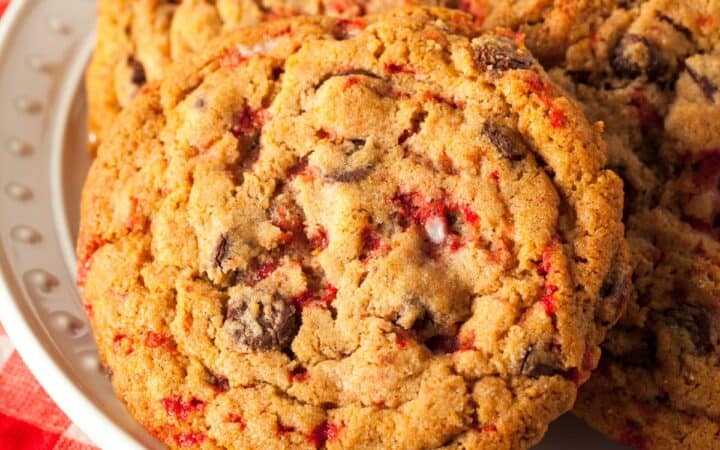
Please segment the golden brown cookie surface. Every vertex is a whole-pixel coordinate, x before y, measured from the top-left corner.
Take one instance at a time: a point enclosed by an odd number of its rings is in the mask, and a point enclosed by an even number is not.
[[[146,82],[161,79],[173,61],[200,50],[212,39],[233,28],[256,24],[267,20],[300,15],[323,15],[349,19],[416,3],[429,6],[443,6],[461,9],[475,14],[480,22],[487,12],[487,0],[264,0],[260,1],[250,0],[101,0],[97,6],[98,25],[96,49],[86,76],[86,86],[89,93],[89,121],[91,148],[93,153],[102,136],[110,127],[119,111],[127,106]]]
[[[526,448],[539,440],[550,421],[571,407],[577,388],[598,360],[597,346],[622,305],[623,289],[611,267],[621,256],[621,190],[618,178],[604,169],[602,142],[574,103],[562,95],[527,51],[501,35],[475,35],[472,17],[447,10],[409,9],[356,21],[314,18],[275,22],[229,34],[177,68],[163,81],[145,86],[100,148],[84,191],[79,244],[81,281],[103,359],[112,371],[114,388],[136,418],[172,447],[240,448]]]

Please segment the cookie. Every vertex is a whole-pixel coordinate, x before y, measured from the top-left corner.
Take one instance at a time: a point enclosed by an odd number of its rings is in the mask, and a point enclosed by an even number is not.
[[[720,115],[715,94],[720,72],[716,46],[720,38],[716,21],[720,6],[713,3],[646,1],[616,11],[599,29],[594,40],[569,47],[565,63],[552,72],[581,103],[591,119],[604,121],[609,163],[624,179],[626,191],[625,214],[634,273],[634,293],[627,312],[604,343],[601,368],[581,390],[575,412],[593,426],[613,438],[638,449],[713,448],[720,446],[717,389],[720,324],[717,309],[717,248],[718,174],[720,170],[716,149],[720,140],[713,124]]]
[[[445,6],[463,9],[474,14],[481,21],[487,10],[486,0],[221,0],[214,1],[202,0],[101,0],[97,7],[98,26],[95,51],[86,75],[86,88],[89,94],[89,139],[91,154],[96,150],[100,138],[113,122],[118,112],[129,104],[146,82],[160,79],[173,61],[185,55],[199,50],[211,39],[232,28],[251,25],[267,20],[297,15],[325,15],[349,19],[414,3],[432,6]]]
[[[627,223],[634,267],[635,295],[621,321],[609,334],[603,345],[603,354],[599,368],[580,392],[575,413],[609,436],[636,449],[715,449],[720,445],[720,353],[720,243],[713,237],[692,227],[664,207],[635,213]]]
[[[473,16],[445,9],[410,8],[354,21],[325,18],[301,18],[270,22],[228,34],[175,67],[163,81],[144,86],[100,147],[83,193],[78,249],[80,283],[101,355],[118,396],[142,425],[171,447],[238,448],[528,448],[541,438],[549,422],[572,407],[578,387],[597,363],[599,342],[622,308],[627,288],[620,179],[604,168],[603,142],[576,105],[556,87],[526,49],[502,35],[476,35]]]

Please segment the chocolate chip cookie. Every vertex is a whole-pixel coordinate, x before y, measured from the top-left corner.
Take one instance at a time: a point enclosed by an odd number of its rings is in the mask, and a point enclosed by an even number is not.
[[[87,72],[86,87],[89,94],[89,110],[90,148],[93,154],[102,135],[112,124],[117,113],[127,105],[145,83],[161,78],[172,61],[203,48],[209,40],[234,27],[251,25],[267,20],[298,15],[325,15],[349,19],[414,3],[432,6],[444,6],[462,9],[476,15],[478,22],[485,17],[488,0],[235,0],[100,0],[97,7],[98,27],[95,52]]]
[[[638,449],[708,449],[720,447],[718,411],[718,358],[720,354],[717,301],[718,237],[718,177],[720,165],[716,150],[720,140],[715,124],[720,115],[716,94],[720,75],[718,55],[720,6],[715,3],[650,1],[633,3],[615,11],[590,39],[568,48],[565,61],[552,72],[583,105],[590,119],[604,121],[610,164],[626,181],[626,220],[632,255],[634,293],[628,311],[603,345],[604,352],[600,369],[582,390],[575,413],[606,434]]]
[[[149,431],[171,447],[236,448],[528,448],[540,439],[550,421],[571,408],[578,390],[598,361],[598,344],[621,311],[627,293],[620,179],[607,169],[599,132],[549,78],[525,48],[503,35],[475,33],[475,17],[447,9],[410,8],[353,21],[317,17],[274,21],[230,33],[170,70],[168,78],[144,85],[100,147],[83,193],[78,276],[100,352],[118,396]]]

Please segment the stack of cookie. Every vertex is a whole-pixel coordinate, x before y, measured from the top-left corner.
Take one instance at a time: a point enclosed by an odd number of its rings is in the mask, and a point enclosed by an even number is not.
[[[538,442],[552,420],[572,409],[587,422],[612,438],[639,449],[720,449],[720,175],[719,92],[720,4],[660,1],[444,1],[397,10],[405,1],[100,0],[97,48],[87,75],[92,151],[97,155],[83,191],[78,278],[101,355],[120,400],[153,435],[173,448],[232,448],[525,449]]]

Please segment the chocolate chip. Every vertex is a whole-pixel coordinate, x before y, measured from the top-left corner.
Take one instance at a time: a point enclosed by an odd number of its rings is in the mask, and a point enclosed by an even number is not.
[[[228,378],[220,375],[212,374],[214,373],[209,373],[208,378],[208,382],[216,391],[221,392],[227,392],[230,387]]]
[[[517,46],[514,42],[506,38],[498,36],[483,36],[477,39],[478,43],[475,48],[475,60],[481,66],[480,68],[484,70],[489,67],[496,70],[503,71],[514,69],[525,69],[532,66],[533,59],[528,52],[520,52]]]
[[[343,183],[348,183],[360,181],[364,179],[369,175],[371,171],[371,167],[363,167],[356,169],[335,172],[328,175],[327,174],[327,178],[332,181]]]
[[[400,304],[398,308],[393,313],[393,322],[404,329],[415,329],[419,331],[428,330],[430,319],[426,310],[418,298],[410,298]]]
[[[662,55],[660,48],[646,37],[634,34],[627,34],[621,40],[614,50],[611,60],[611,65],[616,74],[625,78],[634,78],[644,74],[650,79],[656,79],[665,74],[668,66]],[[638,53],[644,53],[644,55]]]
[[[665,312],[666,322],[673,328],[681,334],[686,334],[692,343],[694,353],[700,355],[709,354],[714,348],[711,330],[711,320],[706,309],[690,304],[686,304],[670,309]]]
[[[295,201],[286,184],[278,188],[278,193],[272,200],[269,212],[269,218],[273,224],[285,232],[302,232],[304,227],[304,213],[301,207]]]
[[[255,290],[251,292],[245,292],[229,300],[225,325],[232,338],[237,350],[244,353],[249,352],[282,350],[289,347],[299,328],[298,312],[292,303],[277,293],[259,290]]]
[[[131,82],[139,87],[143,85],[147,82],[145,71],[143,66],[141,62],[136,59],[132,56],[129,56],[127,62],[128,65],[131,69]]]
[[[690,29],[683,25],[675,21],[669,16],[665,14],[658,12],[656,17],[661,21],[667,23],[679,33],[683,35],[687,40],[692,42],[692,33]]]
[[[222,264],[227,255],[229,247],[227,234],[221,235],[214,254],[214,263],[217,268],[222,268]]]
[[[718,86],[711,80],[707,77],[701,74],[690,66],[686,66],[688,73],[701,90],[707,99],[712,102],[714,101],[714,93],[718,91]]]
[[[503,125],[493,123],[487,120],[483,126],[483,133],[490,141],[493,145],[504,157],[514,161],[520,160],[528,153],[528,149],[522,137],[518,132]]]
[[[599,295],[602,300],[596,311],[596,316],[597,320],[604,324],[614,323],[618,318],[618,314],[625,309],[623,307],[629,298],[630,290],[630,276],[622,271],[622,265],[615,264],[611,269],[606,276],[599,290]],[[614,262],[617,263],[617,255]]]
[[[603,355],[620,364],[630,367],[653,367],[656,362],[656,340],[654,334],[648,330],[634,329],[622,329],[617,327],[612,336],[616,339],[608,339],[603,345]]]
[[[523,352],[517,365],[516,371],[522,375],[534,378],[545,376],[564,375],[565,371],[561,368],[556,355],[552,352],[540,348],[535,344],[530,344]]]

